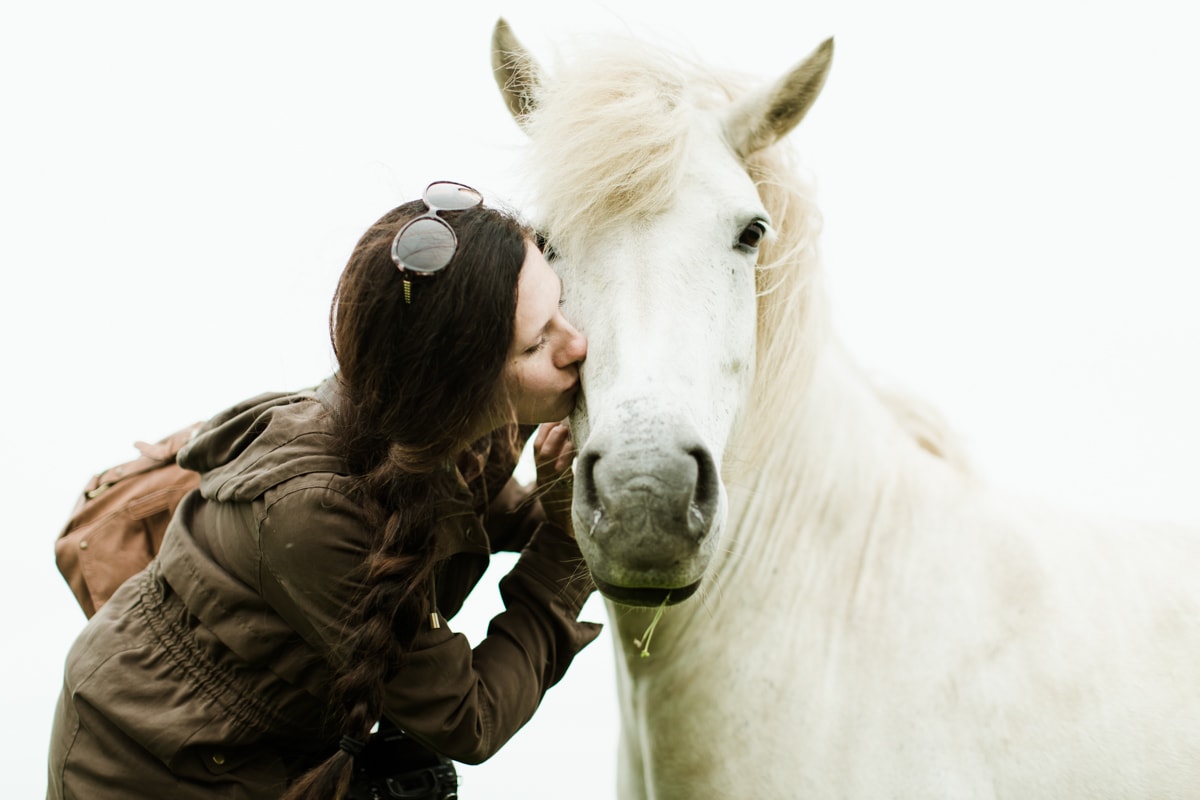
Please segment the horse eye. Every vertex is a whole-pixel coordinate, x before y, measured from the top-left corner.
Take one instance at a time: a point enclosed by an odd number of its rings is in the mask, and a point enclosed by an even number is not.
[[[742,231],[737,242],[739,247],[748,250],[756,250],[759,246],[766,234],[766,226],[760,221],[756,220],[747,225]]]

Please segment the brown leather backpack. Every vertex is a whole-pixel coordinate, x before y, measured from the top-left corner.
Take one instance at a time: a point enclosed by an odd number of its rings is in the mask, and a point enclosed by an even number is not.
[[[153,444],[138,441],[134,444],[141,454],[138,458],[95,475],[86,485],[54,547],[57,565],[88,618],[92,617],[123,582],[146,566],[158,551],[164,534],[176,507],[185,494],[199,485],[200,474],[177,466],[176,455],[201,425],[195,423]]]

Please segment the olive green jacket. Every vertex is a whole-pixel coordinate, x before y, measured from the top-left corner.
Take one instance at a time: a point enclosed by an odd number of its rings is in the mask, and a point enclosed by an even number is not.
[[[349,496],[346,466],[332,454],[329,411],[331,380],[317,391],[261,395],[215,417],[179,455],[181,465],[202,472],[201,486],[180,504],[155,562],[125,584],[88,624],[70,653],[51,746],[49,797],[106,797],[208,797],[217,785],[226,797],[277,797],[283,785],[331,752],[341,733],[323,724],[328,688],[343,645],[342,625],[356,588],[352,575],[367,553],[369,537],[362,514]],[[546,520],[540,506],[511,477],[512,459],[492,455],[487,441],[459,458],[457,493],[443,499],[434,536],[439,567],[435,586],[440,625],[424,624],[384,692],[384,715],[452,759],[475,764],[492,755],[531,717],[547,689],[561,678],[576,653],[598,635],[599,626],[576,619],[593,588],[574,540]],[[446,624],[482,575],[492,551],[520,550],[520,558],[499,585],[505,606],[475,648]]]

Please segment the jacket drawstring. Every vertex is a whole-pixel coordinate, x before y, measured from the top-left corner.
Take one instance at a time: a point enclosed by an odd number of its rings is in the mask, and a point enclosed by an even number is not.
[[[430,576],[429,582],[430,600],[430,608],[432,609],[429,618],[430,628],[436,630],[441,628],[438,610],[438,601],[436,589],[436,570]]]

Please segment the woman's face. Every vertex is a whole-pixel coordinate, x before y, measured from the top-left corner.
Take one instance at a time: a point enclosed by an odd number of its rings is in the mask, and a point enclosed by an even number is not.
[[[531,242],[526,245],[526,256],[519,274],[514,334],[505,371],[505,381],[516,408],[518,422],[524,424],[561,421],[566,418],[574,407],[579,385],[579,366],[586,356],[587,344],[585,337],[568,322],[561,312],[562,284],[537,247]]]

